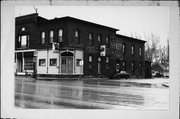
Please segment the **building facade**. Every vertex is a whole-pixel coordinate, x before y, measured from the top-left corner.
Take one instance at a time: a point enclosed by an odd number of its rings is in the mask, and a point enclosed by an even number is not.
[[[64,76],[77,76],[81,75],[87,77],[107,77],[117,72],[124,70],[131,74],[131,77],[144,77],[145,73],[144,72],[144,45],[145,41],[140,40],[121,35],[117,35],[116,32],[118,29],[90,22],[67,16],[68,17],[56,18],[49,20],[39,16],[38,17],[38,13],[32,14],[19,17],[16,18],[15,45],[15,73],[18,75],[34,74],[41,75],[55,75],[63,77]]]

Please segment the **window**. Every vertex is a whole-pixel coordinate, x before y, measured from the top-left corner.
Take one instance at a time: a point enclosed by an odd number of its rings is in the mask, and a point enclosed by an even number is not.
[[[135,70],[134,61],[132,61],[131,64],[132,71],[134,74]]]
[[[132,55],[134,55],[134,45],[132,45],[131,50]]]
[[[25,31],[25,27],[22,27],[21,31]]]
[[[140,71],[141,74],[143,70],[143,63],[141,61],[139,65]]]
[[[101,38],[101,34],[98,34],[97,39],[99,43],[100,41],[100,45],[102,41]]]
[[[101,57],[98,57],[98,74],[101,74]]]
[[[23,35],[18,37],[19,46],[17,46],[23,48],[28,47],[29,43],[28,45],[29,41],[29,35]]]
[[[123,44],[123,55],[125,55],[126,51],[126,44]]]
[[[63,42],[63,31],[64,30],[60,29],[58,31],[58,42]]]
[[[80,66],[80,63],[81,59],[76,59],[76,66]]]
[[[91,32],[90,34],[89,32],[88,37],[89,41],[89,45],[93,45],[93,38],[91,37],[93,37]]]
[[[75,30],[75,37],[79,37],[79,31],[77,30]]]
[[[116,71],[118,72],[120,68],[120,66],[117,62],[116,67]]]
[[[54,33],[52,29],[50,32],[50,43],[54,42],[53,41]]]
[[[142,56],[142,47],[140,47],[139,50],[139,56]]]
[[[39,59],[39,66],[46,66],[46,64],[45,59]]]
[[[45,44],[45,32],[41,32],[41,44]]]
[[[93,68],[92,67],[92,56],[89,56],[89,69]]]
[[[79,30],[75,30],[74,35],[75,37],[75,41],[78,45],[80,42],[80,35]]]
[[[106,69],[109,69],[109,57],[106,57]]]
[[[50,66],[57,66],[57,59],[50,59]]]
[[[107,35],[105,40],[106,40],[107,47],[109,47],[110,43],[109,41],[109,37]]]
[[[126,71],[126,61],[123,61],[123,71]]]
[[[27,43],[27,35],[23,35],[22,37],[21,35],[21,47],[26,47]]]

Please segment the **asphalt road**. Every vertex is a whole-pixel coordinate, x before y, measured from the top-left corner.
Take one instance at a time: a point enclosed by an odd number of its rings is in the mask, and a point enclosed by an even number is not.
[[[148,82],[142,79],[138,83],[138,80],[130,81],[119,80],[107,81],[96,81],[98,80],[92,81],[89,80],[85,81],[52,81],[26,80],[19,78],[17,78],[15,82],[15,106],[18,108],[22,108],[45,109],[101,109],[165,109],[169,109],[169,88],[162,86],[161,82],[156,83],[149,80]]]

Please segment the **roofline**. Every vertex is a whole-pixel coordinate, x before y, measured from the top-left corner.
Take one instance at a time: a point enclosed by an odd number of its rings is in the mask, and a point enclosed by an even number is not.
[[[116,34],[116,36],[128,38],[132,40],[133,39],[138,41],[143,42],[145,43],[146,41],[140,39],[127,36],[118,34]]]
[[[29,16],[37,15],[38,17],[38,13],[31,13],[33,14],[29,14],[21,16],[16,17],[16,19],[17,19]]]
[[[67,16],[63,17],[51,19],[49,21],[57,20],[60,19],[58,20],[63,19],[70,19],[80,21],[86,23],[95,25],[108,28],[111,29],[118,31],[119,31],[119,29],[107,26],[95,23],[84,20],[76,18],[70,16]]]

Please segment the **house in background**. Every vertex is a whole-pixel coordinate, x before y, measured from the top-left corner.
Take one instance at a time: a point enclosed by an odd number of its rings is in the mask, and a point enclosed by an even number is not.
[[[102,76],[107,77],[116,72],[122,71],[126,71],[130,73],[131,77],[145,77],[145,73],[144,46],[145,41],[121,35],[115,34],[118,29],[90,22],[67,16],[68,17],[56,18],[48,20],[42,17],[36,13],[22,16],[16,18],[15,41],[15,65],[16,63],[15,72],[18,75],[23,75],[36,73],[39,76],[47,76],[70,77],[76,77],[80,75],[87,77],[97,77]]]
[[[152,68],[153,76],[162,76],[169,77],[169,64],[167,63],[162,63],[156,62],[152,64]]]

